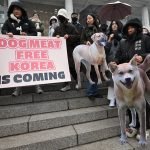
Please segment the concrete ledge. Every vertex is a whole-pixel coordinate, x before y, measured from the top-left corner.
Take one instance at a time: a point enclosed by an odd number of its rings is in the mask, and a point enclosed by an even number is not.
[[[78,90],[72,90],[64,92],[58,91],[44,92],[44,93],[39,95],[35,94],[33,94],[33,101],[45,101],[54,100],[65,99],[74,98],[85,97],[86,95],[86,91],[85,89],[82,89]],[[107,88],[105,87],[104,87],[100,89],[100,92],[103,96],[105,93],[105,96],[107,92]]]
[[[67,102],[68,101],[62,100],[58,101],[48,102],[34,103],[24,104],[14,105],[4,106],[0,106],[0,119],[7,118],[23,116],[27,116],[30,115],[43,113],[50,112],[66,110],[68,109]]]
[[[107,119],[99,121],[97,121],[89,123],[82,124],[76,125],[74,125],[74,127],[78,135],[78,143],[80,144],[78,145],[87,143],[100,140],[116,136],[120,134],[120,127],[118,118],[110,118],[112,119]]]
[[[29,123],[29,133],[30,131],[34,131],[51,128],[64,126],[67,125],[76,124],[90,121],[102,119],[107,118],[107,112],[104,108],[98,107],[91,107],[89,108],[85,108],[73,110],[58,112],[44,114],[31,116]]]
[[[85,95],[85,90],[75,91],[77,90],[71,90],[69,91],[64,92],[58,91],[46,92],[40,95],[34,94],[33,95],[33,101],[46,101],[53,100],[66,99],[80,97],[84,97]]]
[[[84,97],[82,98],[75,98],[71,100],[68,100],[69,108],[69,109],[73,109],[87,107],[99,106],[104,105],[108,105],[108,100],[107,102],[106,98],[97,98],[94,100],[89,100],[89,98],[88,97]]]
[[[24,133],[27,133],[28,131],[28,122],[30,117],[23,117],[19,118],[15,118],[11,119],[0,120],[0,137],[8,136],[13,135]]]
[[[77,145],[77,137],[75,132],[72,126],[68,126],[68,127],[59,128],[55,129],[42,131],[38,132],[21,135],[9,137],[3,138],[0,139],[0,149],[3,150],[28,150],[55,150],[62,149],[75,146]]]
[[[68,148],[64,150],[134,150],[134,148],[127,143],[128,144],[122,145],[121,145],[119,141],[119,137],[114,137],[116,138],[112,138],[96,142],[95,142],[88,144],[83,145],[72,148]]]
[[[138,144],[138,141],[134,138],[128,138],[128,144],[130,144],[134,149],[135,150],[150,150],[150,137],[148,137],[147,141],[147,145],[145,147]],[[149,131],[150,133],[150,130]]]
[[[22,94],[21,96],[15,97],[10,96],[12,95],[0,96],[0,106],[19,104],[22,104],[34,102],[40,102],[56,100],[65,99],[74,98],[85,97],[86,95],[85,89],[80,89],[82,90],[72,90],[64,92],[58,91],[51,91],[45,92],[42,94],[37,94],[33,93],[27,94]],[[102,87],[104,88],[100,88],[100,92],[102,95],[106,95],[107,93],[107,87]]]
[[[108,117],[108,118],[117,117],[118,115],[118,111],[117,107],[114,107],[112,108],[107,105],[102,107],[107,110],[108,114],[107,113]]]
[[[26,95],[22,95],[17,97],[10,96],[12,95],[6,96],[0,96],[0,106],[6,105],[17,104],[29,103],[32,102],[32,94],[24,94]]]

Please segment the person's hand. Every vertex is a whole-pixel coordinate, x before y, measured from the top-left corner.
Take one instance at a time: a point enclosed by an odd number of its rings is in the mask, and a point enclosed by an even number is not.
[[[137,55],[135,56],[135,60],[139,65],[143,60],[143,58],[141,56]]]
[[[87,40],[86,45],[91,45],[90,41],[88,41]]]
[[[65,39],[68,39],[69,37],[68,33],[67,35],[66,33],[64,36]]]
[[[20,32],[20,35],[26,36],[28,34],[25,32]]]
[[[112,42],[113,38],[114,38],[114,34],[110,34],[108,41],[108,42]]]
[[[13,33],[10,32],[6,34],[10,37],[13,37]]]

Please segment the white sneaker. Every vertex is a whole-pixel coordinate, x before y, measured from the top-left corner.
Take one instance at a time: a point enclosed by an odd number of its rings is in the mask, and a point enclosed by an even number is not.
[[[70,90],[71,89],[70,85],[66,85],[66,86],[60,89],[60,91],[64,92]]]
[[[115,99],[111,99],[109,105],[111,107],[115,107]]]
[[[20,87],[16,87],[13,93],[12,92],[12,96],[18,96],[22,94],[22,88]]]
[[[36,85],[35,88],[35,92],[38,94],[42,94],[43,92],[42,88],[38,85]]]

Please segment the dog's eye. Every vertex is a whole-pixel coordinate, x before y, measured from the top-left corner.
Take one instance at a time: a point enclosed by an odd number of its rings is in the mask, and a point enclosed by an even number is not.
[[[119,75],[123,75],[123,74],[122,70],[120,73],[119,71]]]
[[[133,71],[134,70],[129,70],[128,73],[132,73]]]

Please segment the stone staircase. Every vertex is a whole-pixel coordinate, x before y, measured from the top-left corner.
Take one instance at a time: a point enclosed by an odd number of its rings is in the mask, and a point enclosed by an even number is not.
[[[62,84],[52,85],[47,85],[44,90],[44,94],[39,95],[32,93],[27,93],[30,91],[26,91],[22,96],[17,97],[13,97],[6,94],[9,94],[11,90],[6,89],[1,91],[0,102],[0,150],[129,150],[140,149],[136,140],[130,138],[128,143],[122,146],[119,142],[120,129],[119,122],[117,115],[117,108],[112,108],[108,107],[108,102],[106,98],[107,90],[106,86],[100,88],[100,93],[104,95],[104,98],[98,98],[92,101],[88,99],[85,95],[85,90],[84,88],[78,91],[74,90],[75,89],[65,92],[60,92],[59,90]],[[145,149],[149,148],[150,149],[147,145]],[[148,140],[148,146],[150,141]]]

